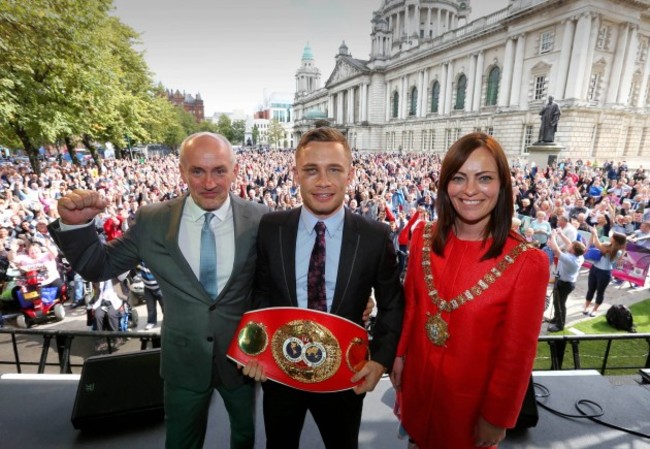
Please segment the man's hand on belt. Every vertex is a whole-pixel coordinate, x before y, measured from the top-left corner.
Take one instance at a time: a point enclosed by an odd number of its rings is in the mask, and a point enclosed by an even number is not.
[[[242,365],[238,364],[238,369],[243,369],[243,374],[257,381],[263,382],[267,380],[263,367],[259,364],[257,360],[250,360],[246,365]]]
[[[351,378],[351,382],[355,383],[363,379],[363,383],[354,387],[353,390],[356,394],[362,394],[368,392],[373,391],[382,376],[386,371],[385,367],[377,362],[370,360]]]

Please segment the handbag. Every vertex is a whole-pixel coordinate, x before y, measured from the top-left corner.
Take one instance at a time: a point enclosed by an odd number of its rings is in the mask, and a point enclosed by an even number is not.
[[[595,246],[591,245],[587,250],[584,255],[584,259],[587,260],[594,262],[598,262],[602,258],[602,254],[600,250]]]

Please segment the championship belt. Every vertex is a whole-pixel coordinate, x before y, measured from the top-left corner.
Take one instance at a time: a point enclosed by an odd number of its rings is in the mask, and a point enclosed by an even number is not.
[[[273,307],[246,312],[243,316],[227,353],[228,358],[245,365],[249,360],[256,359],[263,368],[267,378],[282,384],[298,389],[313,392],[332,392],[346,390],[356,386],[350,380],[365,364],[369,357],[368,335],[365,329],[353,322],[339,316],[315,310],[295,307]]]

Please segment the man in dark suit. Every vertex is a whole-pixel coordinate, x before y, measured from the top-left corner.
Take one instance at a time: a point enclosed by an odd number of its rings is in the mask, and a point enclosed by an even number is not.
[[[237,176],[239,168],[231,145],[223,136],[204,132],[189,136],[182,144],[180,151],[180,172],[190,194],[164,202],[148,205],[138,210],[135,223],[125,234],[105,246],[101,244],[93,225],[88,224],[108,204],[96,191],[75,190],[58,201],[60,219],[50,226],[51,232],[75,270],[86,279],[94,281],[109,279],[134,267],[143,260],[159,283],[165,302],[165,315],[162,327],[161,372],[165,387],[166,447],[170,449],[203,447],[211,396],[215,388],[221,394],[229,414],[231,427],[231,448],[251,449],[254,445],[254,383],[240,373],[235,364],[227,360],[225,354],[243,313],[251,308],[252,290],[256,256],[256,240],[260,217],[269,210],[260,204],[245,201],[231,194],[229,189]],[[212,249],[216,249],[216,257],[212,257],[213,289],[202,285],[203,247],[200,237],[205,226],[214,234]]]
[[[368,296],[373,288],[378,310],[370,348],[371,360],[352,378],[352,382],[362,382],[353,389],[334,393],[313,393],[291,388],[272,381],[263,382],[264,415],[268,449],[297,449],[306,412],[311,411],[327,449],[357,449],[364,393],[373,390],[381,377],[392,364],[401,331],[404,304],[397,259],[388,226],[352,213],[343,206],[346,191],[354,176],[351,151],[344,136],[333,128],[315,128],[304,134],[298,145],[295,157],[294,180],[300,187],[303,204],[302,208],[267,214],[261,220],[258,236],[258,262],[256,276],[255,302],[258,307],[292,306],[297,307],[311,307],[310,286],[314,281],[309,268],[318,228],[324,223],[325,260],[324,275],[324,296],[321,309],[360,324]],[[244,373],[259,380],[266,380],[263,367],[253,360],[245,366]],[[318,238],[322,239],[322,229]]]

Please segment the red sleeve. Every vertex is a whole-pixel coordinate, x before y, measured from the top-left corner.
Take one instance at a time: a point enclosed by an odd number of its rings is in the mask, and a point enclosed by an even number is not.
[[[391,222],[395,221],[395,218],[390,209],[388,206],[385,206],[385,211],[386,217],[389,222]]]
[[[493,425],[505,428],[512,428],[516,423],[531,374],[537,348],[539,334],[541,326],[549,277],[548,257],[540,250],[532,249],[520,257],[517,263],[520,269],[516,281],[512,284],[511,295],[507,305],[506,315],[503,321],[504,325],[501,335],[501,343],[495,357],[494,364],[498,369],[493,370],[487,391],[481,407],[481,416]]]

